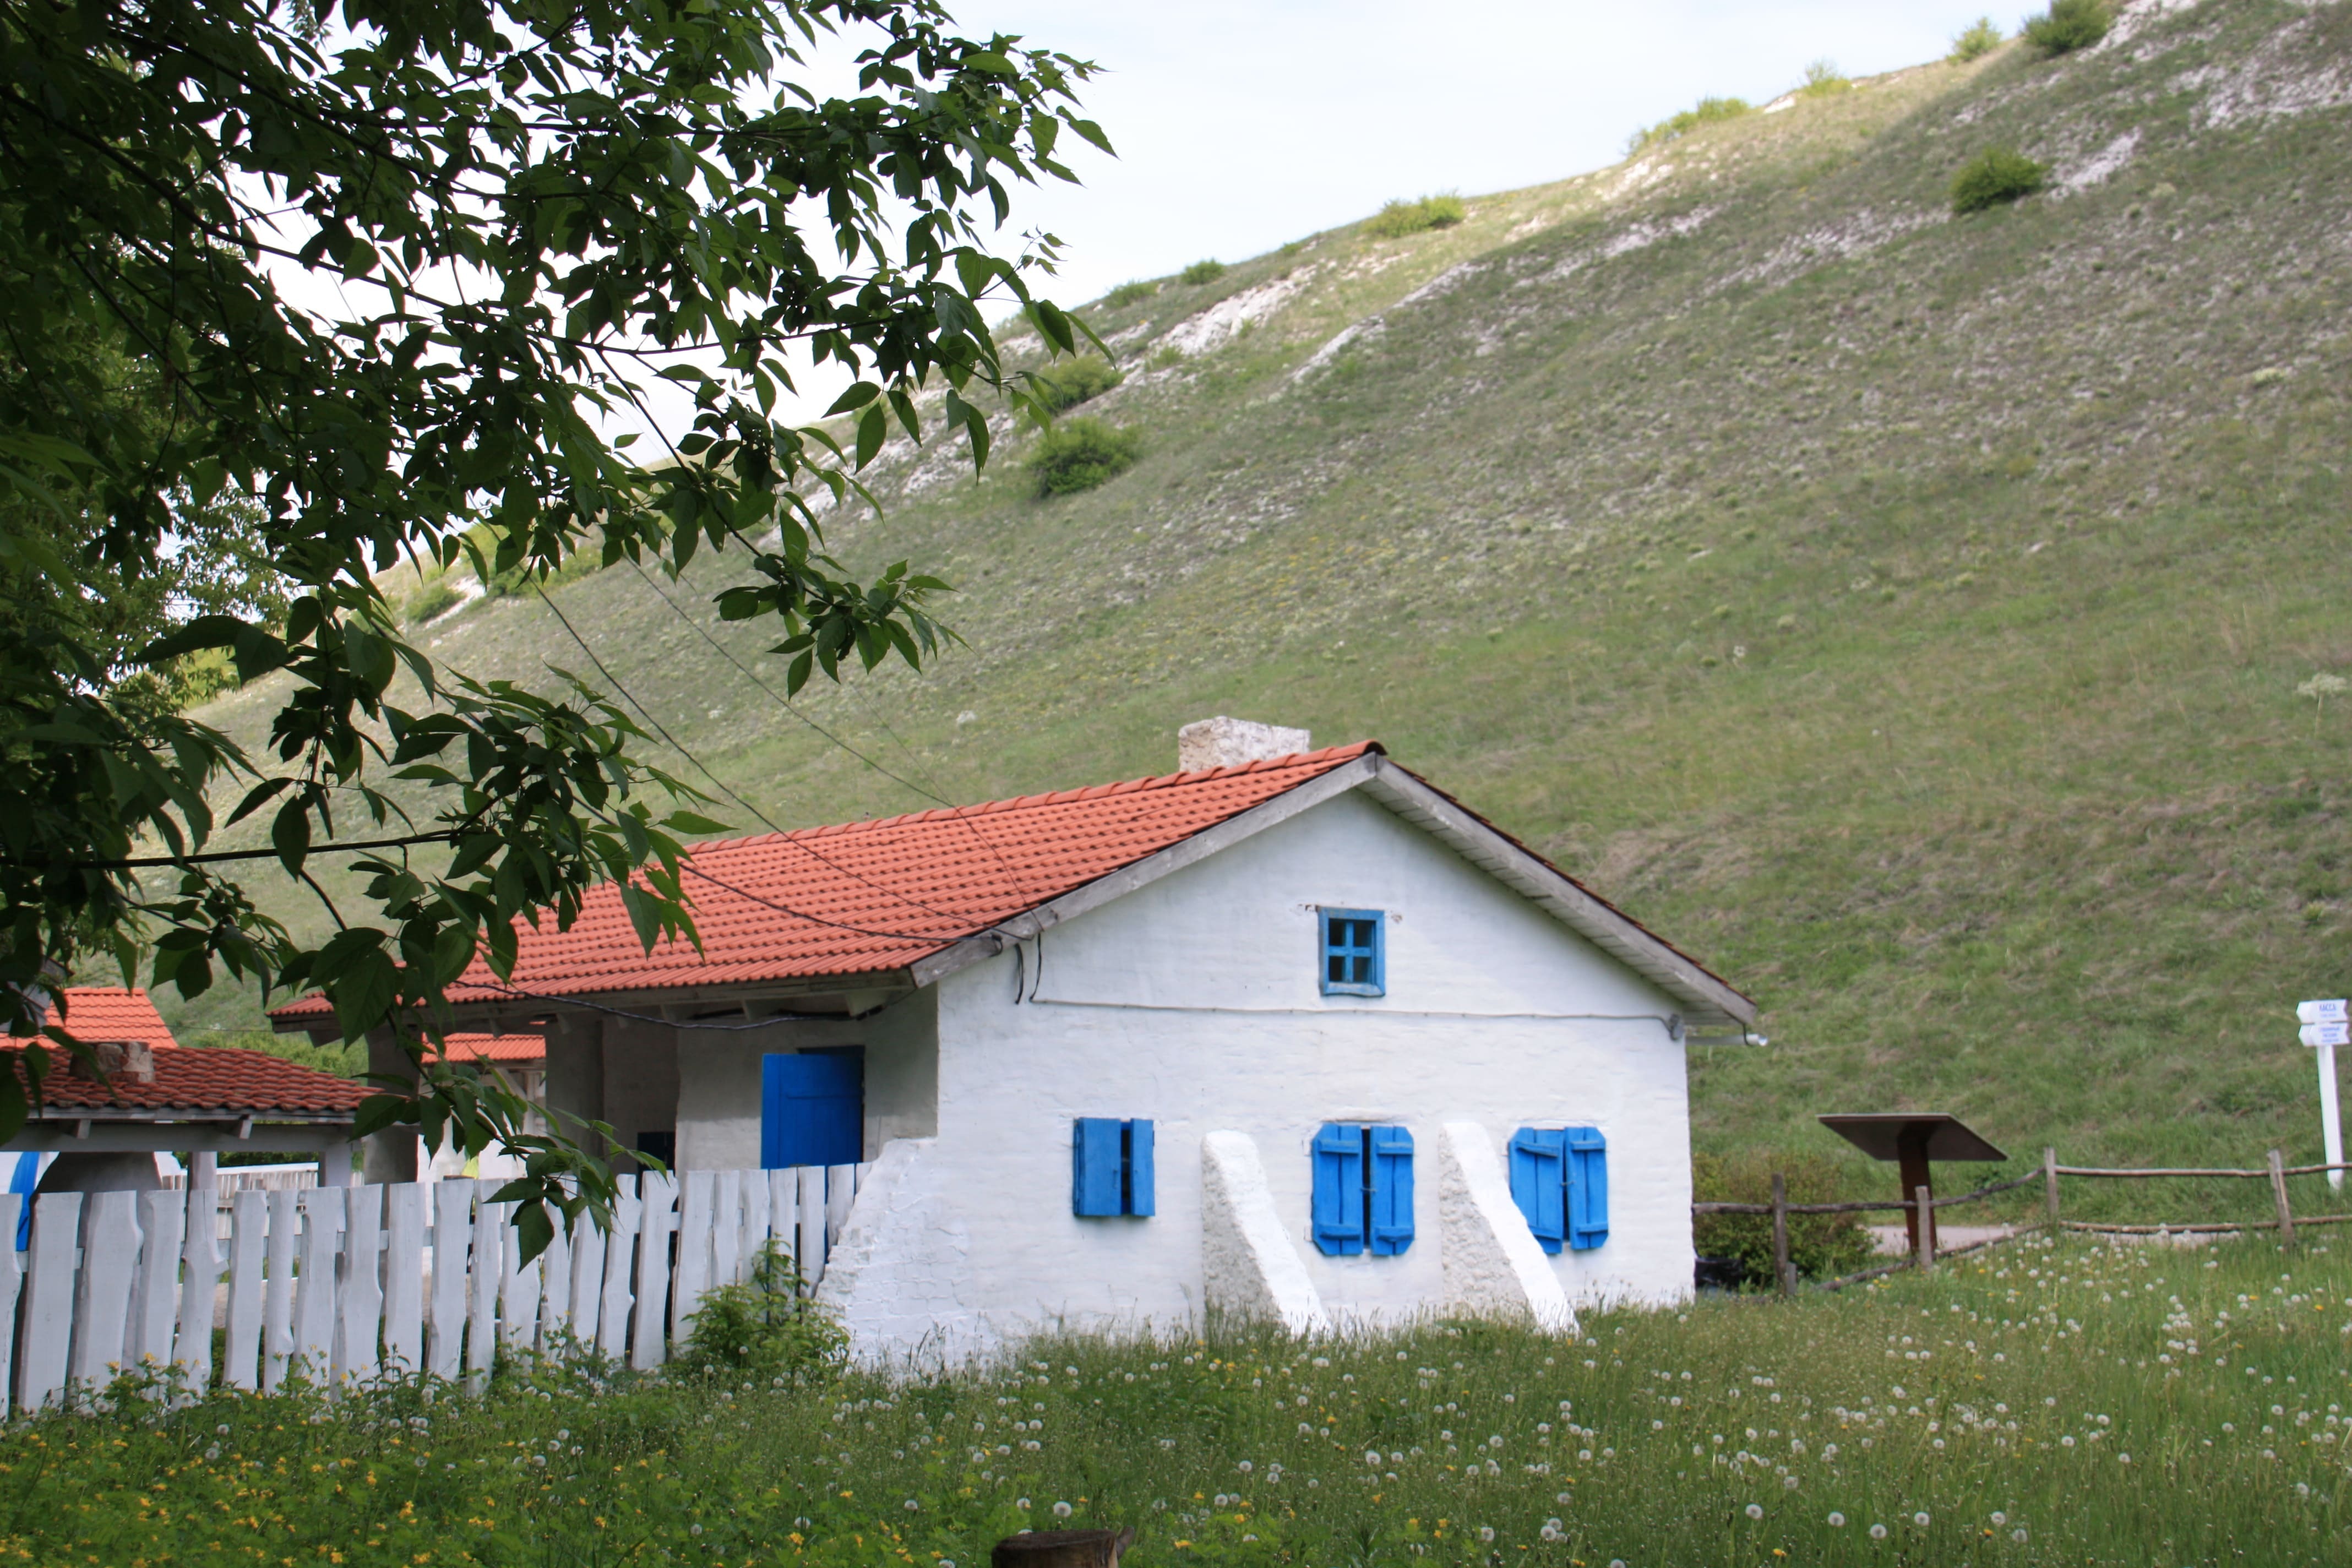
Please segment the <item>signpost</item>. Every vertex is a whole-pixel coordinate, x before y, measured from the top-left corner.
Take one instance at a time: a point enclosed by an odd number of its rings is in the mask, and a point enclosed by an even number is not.
[[[2340,1045],[2352,1045],[2352,1016],[2344,999],[2304,1001],[2297,1007],[2302,1044],[2316,1048],[2326,1161],[2331,1166],[2341,1165],[2344,1161],[2334,1048]],[[2331,1189],[2342,1190],[2344,1172],[2332,1169],[2327,1173]]]

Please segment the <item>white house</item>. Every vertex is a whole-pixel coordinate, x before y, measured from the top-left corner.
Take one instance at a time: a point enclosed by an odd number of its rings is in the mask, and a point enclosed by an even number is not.
[[[1580,1300],[1678,1301],[1693,1289],[1685,1045],[1692,1031],[1744,1031],[1754,1006],[1734,988],[1370,742],[1306,752],[1304,734],[1216,721],[1186,732],[1189,771],[1127,783],[698,847],[689,877],[704,952],[680,942],[646,952],[610,889],[565,932],[525,931],[510,984],[476,965],[457,991],[465,1026],[546,1031],[548,1101],[690,1169],[871,1162],[822,1287],[867,1354],[965,1355],[1044,1327],[1172,1328],[1216,1312],[1276,1317],[1299,1331],[1392,1322],[1429,1310],[1511,1311],[1564,1328]],[[280,1010],[280,1027],[333,1027],[314,1002]],[[397,1142],[368,1179],[402,1179]]]

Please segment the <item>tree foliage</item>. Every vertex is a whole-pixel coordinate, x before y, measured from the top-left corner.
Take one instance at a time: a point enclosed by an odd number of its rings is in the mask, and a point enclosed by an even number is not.
[[[982,301],[1013,300],[1056,351],[1073,351],[1080,331],[1026,281],[1056,250],[1046,234],[997,245],[1015,184],[1073,177],[1057,155],[1066,135],[1107,146],[1072,96],[1091,68],[1008,37],[962,37],[936,0],[129,0],[101,7],[0,0],[0,569],[70,609],[101,583],[170,600],[191,562],[251,553],[270,568],[260,599],[179,602],[142,648],[68,613],[0,616],[0,1003],[14,1032],[39,1028],[45,992],[107,959],[194,996],[222,973],[325,994],[347,1038],[392,1028],[418,1065],[421,1089],[372,1100],[362,1130],[399,1122],[528,1154],[530,1176],[509,1187],[534,1249],[550,1232],[547,1205],[604,1207],[610,1173],[565,1137],[525,1137],[519,1099],[438,1058],[449,984],[478,953],[505,984],[520,920],[565,924],[594,884],[619,880],[643,941],[694,940],[679,836],[711,831],[690,791],[632,753],[645,738],[619,708],[578,680],[547,695],[440,668],[407,642],[374,577],[400,562],[543,578],[582,550],[679,569],[706,547],[742,562],[721,613],[774,624],[792,684],[938,649],[937,581],[901,563],[860,583],[826,553],[812,498],[848,498],[891,429],[959,433],[983,463],[993,409],[1031,404],[1003,374]],[[134,689],[192,658],[285,681],[264,757]],[[348,849],[365,893],[315,948],[261,913],[241,877],[258,853],[316,889],[312,861]],[[778,401],[811,363],[848,372],[845,441],[777,418]],[[665,392],[692,410],[644,448],[607,431]],[[824,98],[805,84],[817,47],[856,49],[856,92]],[[0,1137],[15,1131],[47,1059],[0,1080]],[[214,847],[246,819],[268,824],[268,850]],[[387,778],[422,789],[432,804],[413,820],[384,792]]]

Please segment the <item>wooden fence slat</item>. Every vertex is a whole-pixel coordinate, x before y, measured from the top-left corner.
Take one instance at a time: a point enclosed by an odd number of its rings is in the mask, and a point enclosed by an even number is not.
[[[435,1378],[454,1381],[460,1373],[467,1300],[467,1268],[472,1240],[472,1207],[475,1182],[470,1178],[450,1177],[433,1184],[434,1217],[432,1281],[426,1325],[425,1368]]]
[[[181,1274],[173,1359],[185,1391],[199,1396],[210,1386],[213,1374],[213,1336],[216,1294],[224,1263],[219,1240],[218,1188],[202,1184],[188,1190],[182,1244]]]
[[[424,1254],[426,1188],[418,1183],[401,1183],[385,1186],[385,1229],[383,1260],[384,1298],[383,1329],[383,1365],[385,1372],[400,1376],[414,1376],[425,1370],[424,1290]]]
[[[299,1243],[290,1373],[318,1384],[331,1379],[337,1316],[338,1264],[346,1222],[345,1199],[349,1187],[323,1186],[300,1191],[296,1194],[303,1223]]]
[[[380,1370],[379,1337],[384,1295],[381,1278],[384,1187],[379,1184],[361,1184],[347,1188],[344,1243],[337,1267],[339,1301],[331,1373],[337,1384],[373,1381]]]
[[[639,1239],[635,1295],[636,1307],[630,1353],[630,1365],[642,1371],[661,1365],[666,1360],[671,1240],[677,1233],[676,1206],[678,1186],[677,1175],[666,1173],[640,1177]]]
[[[863,1167],[855,1163],[827,1167],[825,1172],[826,1206],[825,1239],[828,1257],[839,1239],[854,1199],[857,1182]]]
[[[180,1264],[188,1197],[183,1193],[159,1190],[140,1194],[142,1244],[127,1353],[130,1364],[148,1366],[158,1373],[167,1373],[173,1363],[174,1321],[178,1305]]]
[[[0,1415],[5,1415],[13,1386],[18,1301],[23,1282],[23,1258],[14,1245],[26,1197],[22,1194],[0,1194]]]
[[[764,1170],[745,1171],[741,1176],[743,1201],[741,1239],[739,1247],[739,1278],[747,1279],[770,1230],[769,1184]]]
[[[602,1285],[605,1255],[605,1237],[597,1229],[590,1214],[583,1210],[574,1224],[572,1236],[571,1331],[579,1348],[592,1348],[597,1343],[603,1295]]]
[[[120,1191],[91,1194],[84,1211],[80,1279],[75,1300],[73,1341],[69,1375],[85,1394],[106,1385],[124,1363],[126,1336],[138,1252],[137,1193]]]
[[[770,1223],[772,1236],[779,1241],[784,1253],[794,1258],[798,1257],[799,1191],[797,1176],[791,1167],[765,1171],[764,1176],[769,1187]]]
[[[824,1277],[826,1262],[824,1197],[824,1171],[822,1167],[807,1166],[794,1169],[799,1193],[799,1211],[796,1226],[797,1245],[804,1289],[812,1294]]]
[[[521,1234],[510,1221],[501,1226],[499,1305],[499,1344],[502,1350],[520,1352],[536,1344],[544,1253],[525,1265],[521,1258],[522,1247]]]
[[[233,1198],[224,1378],[230,1388],[251,1392],[259,1386],[259,1342],[262,1330],[265,1253],[268,1235],[268,1192],[257,1188],[237,1191]]]
[[[636,1240],[643,1205],[635,1191],[636,1177],[621,1176],[610,1234],[605,1237],[606,1255],[599,1314],[598,1352],[613,1360],[625,1359],[629,1349],[627,1336],[632,1306]]]
[[[712,1230],[713,1261],[709,1285],[714,1288],[734,1283],[740,1278],[742,1227],[742,1172],[725,1169],[716,1173]]]
[[[471,1292],[465,1359],[468,1392],[478,1394],[486,1388],[496,1355],[497,1311],[503,1274],[505,1238],[513,1205],[485,1202],[479,1205],[469,1270]]]
[[[73,1319],[76,1266],[83,1194],[54,1193],[36,1196],[28,1248],[25,1312],[18,1355],[17,1407],[30,1412],[58,1403],[66,1385]]]
[[[570,1332],[572,1267],[570,1239],[563,1215],[559,1210],[552,1215],[556,1228],[541,1259],[542,1291],[538,1347],[542,1353],[557,1352]]]
[[[285,1381],[293,1348],[292,1328],[293,1264],[299,1224],[299,1190],[280,1189],[268,1192],[268,1234],[265,1256],[261,1366],[263,1392],[277,1393]]]
[[[681,1174],[678,1205],[678,1242],[672,1296],[671,1333],[672,1342],[682,1342],[689,1334],[693,1314],[710,1285],[712,1217],[715,1200],[716,1173],[709,1170],[690,1170]]]

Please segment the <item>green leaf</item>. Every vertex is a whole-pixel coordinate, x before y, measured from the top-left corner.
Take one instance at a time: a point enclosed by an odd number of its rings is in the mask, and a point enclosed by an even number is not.
[[[275,815],[271,828],[271,843],[289,876],[299,876],[310,844],[311,825],[306,799],[287,801]]]
[[[331,1003],[344,1040],[363,1040],[368,1030],[382,1022],[396,993],[397,971],[390,956],[378,946],[361,954],[338,972],[320,975]]]
[[[855,410],[873,401],[882,392],[879,387],[870,383],[859,382],[846,389],[825,412],[823,417],[831,417]]]
[[[883,405],[877,405],[869,407],[857,424],[855,466],[861,470],[868,465],[885,444],[887,429],[886,411]]]
[[[620,891],[623,903],[643,948],[648,954],[654,950],[661,932],[661,907],[658,900],[633,882],[622,884]]]

